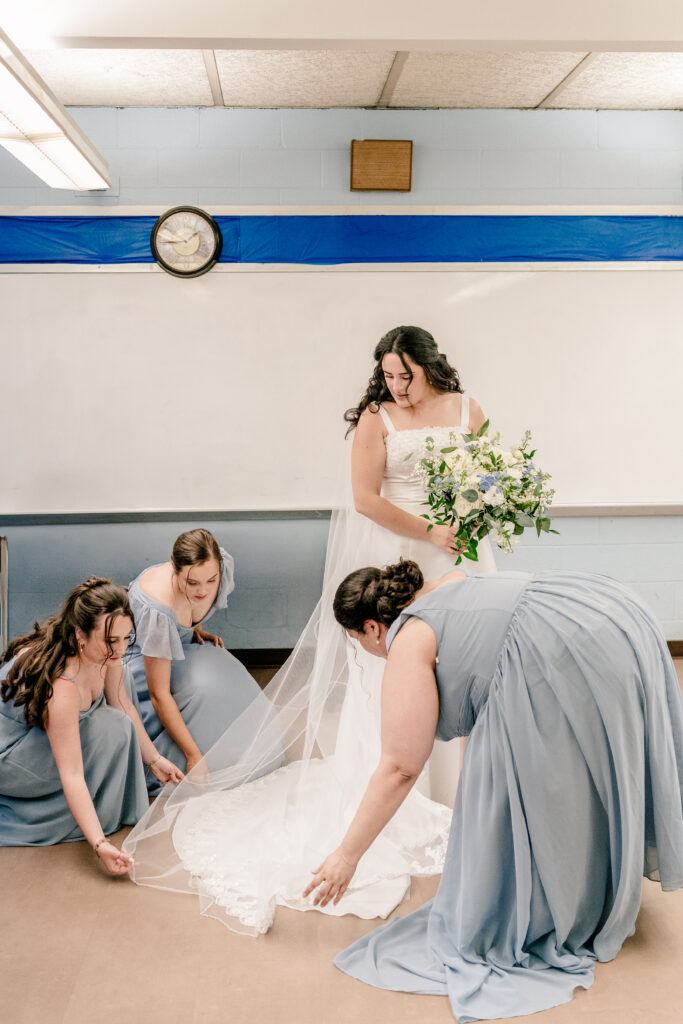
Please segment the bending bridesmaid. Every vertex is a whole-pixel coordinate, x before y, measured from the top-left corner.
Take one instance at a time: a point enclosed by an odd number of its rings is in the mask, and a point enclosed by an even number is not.
[[[180,534],[173,546],[171,560],[146,569],[130,585],[129,596],[136,623],[135,645],[126,664],[136,690],[145,727],[157,746],[174,764],[189,772],[232,723],[261,692],[259,686],[239,661],[224,649],[222,639],[204,630],[204,624],[219,609],[226,607],[228,596],[234,588],[232,557],[220,548],[212,534],[203,528]]]
[[[124,824],[135,824],[148,807],[143,758],[159,782],[179,781],[183,774],[155,750],[126,691],[122,676],[121,659],[132,636],[133,622],[126,590],[95,576],[72,590],[59,614],[36,626],[33,633],[15,639],[3,653],[0,685],[0,846],[46,845],[86,838],[111,874],[124,874],[130,866],[130,857],[104,838]]]
[[[304,895],[317,890],[315,904],[338,901],[351,883],[359,859],[403,801],[428,757],[434,739],[469,734],[444,870],[436,897],[423,907],[364,936],[338,956],[335,963],[348,974],[380,988],[448,996],[458,1022],[531,1014],[570,1000],[574,988],[592,985],[594,961],[610,961],[635,929],[643,875],[659,882],[664,890],[683,888],[683,699],[665,641],[651,615],[625,587],[607,577],[578,572],[512,573],[466,577],[457,572],[426,586],[415,562],[403,562],[385,569],[359,569],[344,580],[335,597],[335,616],[367,651],[387,658],[382,697],[382,756],[355,817],[338,849],[319,866]]]

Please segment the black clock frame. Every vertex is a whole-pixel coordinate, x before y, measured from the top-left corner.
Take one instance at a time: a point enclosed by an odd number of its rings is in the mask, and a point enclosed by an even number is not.
[[[222,234],[218,225],[211,215],[196,207],[181,205],[170,209],[161,214],[153,226],[150,238],[150,247],[156,263],[168,274],[184,279],[199,277],[211,270],[218,261],[222,251]],[[182,271],[168,266],[159,253],[156,241],[156,237],[159,230],[170,216],[181,212],[190,213],[200,216],[211,226],[214,235],[215,245],[214,256],[206,265],[196,270],[188,271]]]

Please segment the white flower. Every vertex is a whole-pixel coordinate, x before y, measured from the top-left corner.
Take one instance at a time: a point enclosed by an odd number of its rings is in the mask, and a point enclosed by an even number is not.
[[[470,502],[459,493],[456,497],[454,505],[456,514],[461,518],[468,514],[474,508],[478,507],[476,502],[474,503]]]
[[[505,501],[505,496],[502,490],[498,487],[491,487],[483,496],[483,502],[487,505],[494,507],[502,505]]]
[[[501,529],[491,529],[489,535],[496,545],[502,550],[507,553],[511,553],[518,538],[511,535],[514,528],[512,524],[506,522],[499,525]]]

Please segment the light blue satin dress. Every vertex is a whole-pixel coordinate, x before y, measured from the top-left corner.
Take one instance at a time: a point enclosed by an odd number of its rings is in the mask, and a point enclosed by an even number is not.
[[[0,846],[20,846],[49,845],[65,841],[82,840],[83,836],[68,807],[48,737],[44,729],[26,724],[23,707],[0,701]],[[79,729],[85,780],[101,825],[107,835],[124,825],[135,824],[149,807],[145,780],[145,772],[136,734],[131,720],[122,712],[107,705],[102,693],[88,709],[79,713]],[[7,675],[13,663],[14,658],[0,668],[0,681]]]
[[[437,738],[469,734],[445,867],[436,897],[414,913],[378,928],[343,951],[334,962],[346,973],[377,987],[416,993],[448,995],[459,1023],[528,1014],[569,1001],[574,988],[592,985],[594,961],[610,961],[634,930],[644,874],[669,891],[683,887],[683,698],[666,644],[649,611],[623,586],[607,577],[577,572],[549,572],[532,577],[519,573],[472,577],[440,587],[408,607],[391,627],[388,644],[413,616],[426,621],[435,632],[438,645],[436,676],[440,705]]]
[[[194,628],[199,624],[203,626],[218,609],[226,607],[228,594],[233,590],[233,559],[222,550],[221,580],[215,601],[200,623],[187,627],[181,625],[172,609],[149,596],[140,586],[139,577],[129,586],[129,598],[135,621],[135,643],[126,657],[124,667],[136,692],[143,723],[158,752],[171,760],[184,771],[186,767],[185,757],[174,741],[164,730],[150,699],[144,667],[144,655],[171,661],[170,691],[191,734],[202,754],[207,752],[235,720],[261,693],[259,686],[239,661],[226,650],[210,643],[198,644],[192,642]],[[160,785],[148,772],[148,785],[151,793],[158,790]]]

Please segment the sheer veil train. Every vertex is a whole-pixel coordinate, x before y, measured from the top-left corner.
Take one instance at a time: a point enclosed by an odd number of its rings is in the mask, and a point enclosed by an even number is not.
[[[131,877],[139,884],[199,895],[201,913],[216,917],[233,930],[253,935],[268,931],[277,904],[304,910],[314,908],[300,897],[312,870],[342,838],[379,758],[379,696],[383,661],[370,657],[344,635],[332,615],[332,599],[338,584],[353,568],[395,560],[401,552],[398,537],[383,530],[354,510],[347,470],[344,499],[331,518],[322,595],[290,658],[257,699],[233,724],[180,785],[166,787],[123,844],[136,860]],[[387,916],[408,891],[410,875],[438,874],[443,864],[451,817],[451,809],[428,798],[415,788],[397,815],[362,859],[352,885],[337,907],[324,908],[331,914],[353,913],[363,917]]]

